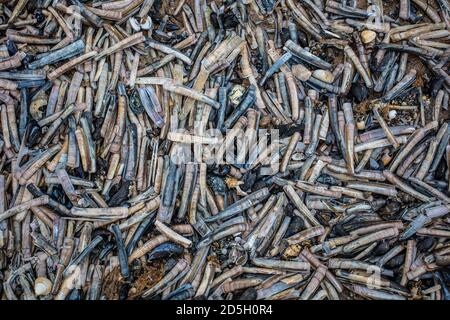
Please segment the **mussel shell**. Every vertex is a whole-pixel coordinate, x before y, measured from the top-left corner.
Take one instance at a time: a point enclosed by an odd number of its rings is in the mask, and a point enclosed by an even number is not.
[[[167,270],[167,271],[172,269],[173,268],[174,268],[178,261],[179,260],[172,257],[170,257],[165,261],[164,265],[164,269]]]
[[[257,298],[257,291],[255,288],[251,287],[249,288],[248,288],[236,299],[241,300],[256,300]]]
[[[67,197],[63,189],[62,190],[62,186],[58,185],[59,186],[54,186],[50,195],[51,197],[60,203],[63,204],[69,209],[73,206]]]
[[[227,29],[232,29],[238,26],[239,25],[239,21],[235,14],[231,11],[224,15],[223,22],[224,28]]]
[[[22,61],[22,64],[27,65],[32,62],[35,58],[32,54],[27,53],[25,57]]]
[[[338,223],[335,225],[334,226],[332,230],[332,233],[338,237],[343,236],[345,236],[349,234],[342,223]]]
[[[277,195],[281,192],[283,192],[283,187],[275,184],[273,186],[272,184],[269,190],[270,194],[273,195]]]
[[[308,47],[309,45],[308,37],[306,33],[300,30],[298,30],[297,33],[298,39],[302,47]]]
[[[162,7],[162,0],[157,0],[155,1],[154,1],[153,5],[150,10],[149,13],[149,15],[152,19],[154,23],[160,24],[161,22],[162,17],[161,16],[160,11]]]
[[[34,16],[38,23],[42,23],[45,19],[45,15],[43,14],[41,9],[37,9],[34,13]]]
[[[219,165],[217,168],[213,169],[213,173],[216,175],[225,177],[226,176],[229,174],[231,170],[231,166],[229,165]]]
[[[385,265],[385,267],[389,269],[393,269],[401,266],[402,264],[403,266],[405,256],[404,254],[400,254],[396,256],[388,261]]]
[[[149,253],[147,255],[147,259],[150,261],[160,259],[164,259],[169,257],[178,256],[183,253],[183,248],[180,246],[172,242],[168,242],[160,245],[155,248]]]
[[[256,172],[252,170],[253,171],[248,171],[244,174],[242,179],[244,183],[242,184],[241,189],[244,191],[248,191],[252,188],[256,181],[257,177],[257,176]]]
[[[430,83],[431,95],[432,97],[436,97],[439,91],[442,87],[444,83],[445,79],[443,76],[439,76],[433,78]]]
[[[9,40],[6,41],[6,45],[8,52],[8,53],[10,56],[14,56],[18,51],[18,49],[16,45],[13,41]]]
[[[366,100],[369,94],[369,92],[367,88],[364,84],[357,82],[359,83],[353,83],[351,87],[351,94],[358,103],[360,103],[365,100]]]
[[[289,30],[286,28],[282,28],[281,33],[281,37],[282,43],[285,43],[288,39],[289,41],[290,37]]]
[[[424,238],[420,238],[420,239],[417,243],[417,249],[419,252],[423,252],[425,253],[429,251],[434,245],[436,242],[436,240],[432,237],[422,237]]]
[[[395,200],[389,199],[388,199],[386,204],[379,209],[379,214],[382,216],[394,217],[400,212],[402,208],[401,203]]]
[[[31,148],[37,145],[42,136],[41,135],[41,129],[37,123],[33,118],[29,123],[28,126],[28,138],[26,141],[25,145],[29,148]]]
[[[122,203],[128,200],[129,189],[131,185],[131,181],[126,181],[121,184],[119,189],[112,195],[108,202],[108,205],[112,207],[120,206]]]
[[[275,127],[279,132],[279,138],[281,139],[292,136],[295,132],[302,132],[303,129],[304,128],[297,124],[293,125],[289,124],[281,124]]]
[[[416,9],[413,5],[410,5],[409,20],[414,24],[415,24],[421,21],[424,17],[422,13],[420,12],[418,13]]]
[[[167,23],[166,26],[166,30],[169,31],[175,31],[179,30],[179,27],[175,24],[171,23]]]
[[[217,176],[209,176],[207,179],[207,181],[208,185],[212,188],[214,192],[220,194],[224,194],[227,190],[226,184],[225,183],[222,178],[221,178]]]
[[[212,26],[216,29],[220,29],[219,23],[219,19],[221,19],[220,15],[219,17],[215,12],[213,12],[210,14],[210,18]]]
[[[291,221],[287,229],[285,234],[285,238],[292,236],[292,235],[297,233],[305,228],[305,223],[303,219],[297,216],[293,216],[291,219]],[[286,209],[290,211],[286,211],[288,212],[293,212],[293,208],[291,206],[292,211],[288,208]],[[287,207],[291,205],[289,203],[289,205]]]
[[[375,248],[374,247],[373,254],[374,254],[378,256],[383,255],[389,251],[390,247],[390,245],[388,241],[383,241],[379,242]]]
[[[447,177],[446,173],[447,169],[447,165],[444,157],[443,156],[441,160],[439,163],[434,175],[436,179],[445,181]]]
[[[333,177],[328,175],[322,174],[317,178],[317,182],[324,184],[331,185],[335,185],[339,182]]]
[[[137,90],[133,90],[129,98],[130,103],[129,104],[130,109],[137,115],[141,114],[145,111],[141,101]]]
[[[113,242],[108,242],[99,252],[99,260],[103,260],[113,249],[115,247],[115,243]]]
[[[254,185],[253,186],[252,190],[255,191],[259,190],[265,187],[269,187],[271,185],[270,178],[270,177],[263,176],[259,176],[257,180],[256,180]]]
[[[128,298],[128,294],[130,289],[130,285],[129,283],[126,283],[122,284],[119,290],[119,300],[126,300]]]

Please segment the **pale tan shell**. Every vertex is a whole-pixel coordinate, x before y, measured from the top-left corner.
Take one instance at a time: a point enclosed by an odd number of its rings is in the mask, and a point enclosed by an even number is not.
[[[231,177],[226,177],[224,180],[228,187],[230,188],[234,188],[242,184],[243,184],[243,182],[238,180],[238,179]]]
[[[389,164],[392,159],[392,157],[387,153],[386,153],[381,157],[383,164],[384,166],[385,164],[385,166]]]
[[[30,114],[33,119],[37,121],[41,120],[44,114],[43,107],[47,105],[48,101],[48,97],[46,93],[42,91],[31,101],[30,108]]]
[[[376,37],[376,32],[375,32],[371,30],[365,30],[361,32],[361,38],[362,42],[366,44],[372,42]]]
[[[298,80],[302,81],[306,81],[311,77],[312,73],[311,71],[304,66],[300,64],[298,64],[292,66],[292,73]]]
[[[324,82],[328,83],[332,83],[334,79],[334,77],[332,73],[330,71],[326,70],[317,69],[312,73],[313,77],[318,79]]]
[[[358,130],[364,130],[365,128],[365,121],[361,120],[362,121],[357,121],[356,124]]]
[[[299,254],[301,250],[301,249],[300,245],[296,244],[292,244],[294,245],[289,245],[284,252],[284,256],[287,257],[297,257]]]
[[[35,295],[38,296],[44,296],[50,294],[52,287],[52,282],[48,279],[44,277],[39,277],[35,280],[34,287]]]

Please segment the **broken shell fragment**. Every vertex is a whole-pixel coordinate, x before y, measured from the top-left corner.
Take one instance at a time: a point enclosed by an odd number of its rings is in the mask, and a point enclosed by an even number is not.
[[[334,77],[331,71],[318,69],[314,71],[313,70],[312,76],[322,81],[327,83],[331,83],[334,81]]]
[[[292,66],[292,73],[298,80],[302,81],[306,81],[311,77],[312,73],[310,70],[301,64],[297,64]]]
[[[371,30],[365,30],[361,32],[361,39],[364,44],[366,44],[370,43],[374,41],[376,37],[376,32]]]
[[[151,30],[153,25],[151,17],[148,16],[143,18],[140,21],[140,28],[143,30]]]
[[[229,101],[234,105],[237,106],[240,102],[246,90],[245,87],[244,87],[240,85],[234,85],[231,90],[228,97],[229,97]]]
[[[137,20],[136,18],[132,17],[128,20],[131,26],[135,32],[139,32],[141,29],[141,25]]]

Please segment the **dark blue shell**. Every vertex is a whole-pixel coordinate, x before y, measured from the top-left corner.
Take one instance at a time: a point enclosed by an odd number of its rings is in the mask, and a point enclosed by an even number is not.
[[[161,244],[154,249],[146,256],[149,261],[166,258],[174,256],[177,256],[183,253],[183,248],[180,246],[176,244],[171,242]]]

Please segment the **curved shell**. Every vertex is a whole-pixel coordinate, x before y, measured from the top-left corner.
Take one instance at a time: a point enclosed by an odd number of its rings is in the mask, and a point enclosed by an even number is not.
[[[44,296],[50,294],[52,287],[52,282],[48,279],[44,277],[39,277],[35,280],[34,287],[35,295],[38,296]]]
[[[395,110],[390,110],[388,114],[388,116],[389,120],[390,120],[394,119],[397,115],[397,111]]]
[[[140,22],[140,28],[143,30],[148,30],[152,29],[153,23],[152,24],[152,19],[148,16],[143,18],[142,18]]]
[[[135,19],[137,18],[131,17],[129,20],[130,25],[134,31],[139,32],[141,28],[141,27],[140,23]]]

